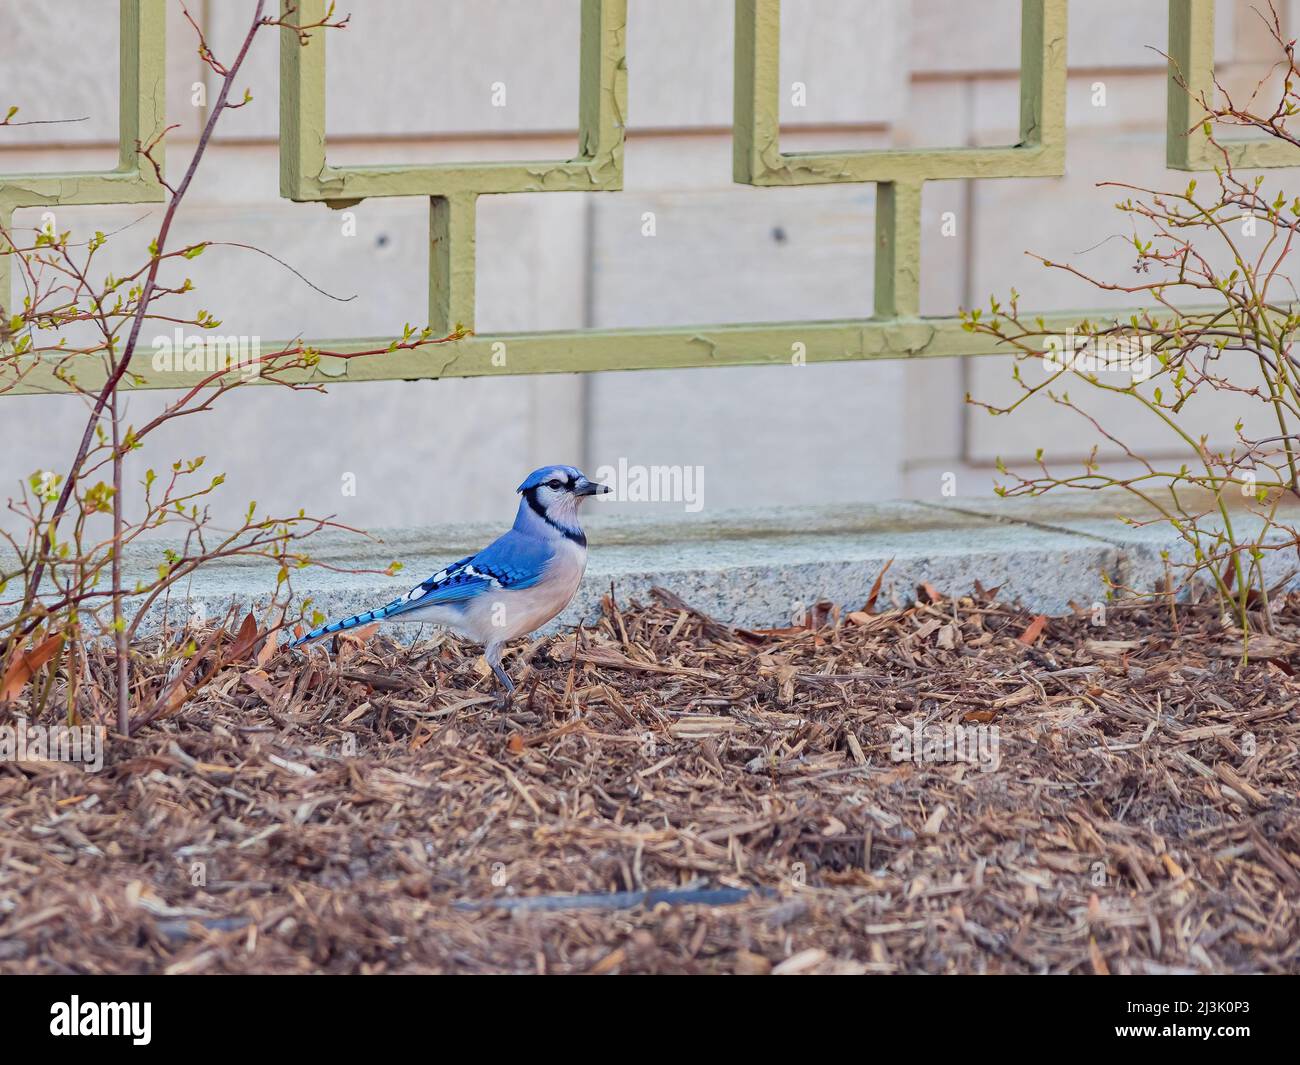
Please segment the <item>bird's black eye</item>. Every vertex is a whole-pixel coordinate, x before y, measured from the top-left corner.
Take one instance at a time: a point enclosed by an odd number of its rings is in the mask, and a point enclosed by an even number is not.
[[[552,479],[546,482],[546,486],[554,490],[558,490],[564,486],[562,482],[557,479]]]

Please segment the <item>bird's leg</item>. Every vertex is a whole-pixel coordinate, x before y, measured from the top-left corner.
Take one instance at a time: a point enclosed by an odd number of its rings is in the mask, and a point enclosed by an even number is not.
[[[508,706],[515,692],[515,686],[510,677],[501,664],[501,652],[502,648],[500,644],[491,644],[485,650],[485,658],[503,689],[498,696],[498,706],[503,709]]]
[[[508,674],[500,664],[493,663],[492,668],[503,689],[500,696],[500,701],[504,704],[508,704],[513,697],[516,691],[515,686]]]

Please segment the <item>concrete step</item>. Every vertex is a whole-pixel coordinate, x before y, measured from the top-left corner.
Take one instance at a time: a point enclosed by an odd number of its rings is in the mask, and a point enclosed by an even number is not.
[[[648,598],[650,588],[659,584],[714,617],[742,626],[787,625],[811,604],[825,600],[858,609],[888,562],[879,604],[909,603],[923,582],[952,597],[969,593],[977,581],[1036,612],[1059,614],[1107,600],[1106,575],[1121,586],[1150,591],[1167,574],[1166,561],[1188,558],[1190,550],[1166,523],[1129,527],[1118,516],[1133,511],[1132,497],[1107,492],[1049,498],[821,506],[635,518],[594,513],[586,523],[590,546],[587,576],[573,604],[550,627],[563,627],[597,616],[601,597],[612,589],[620,602]],[[384,531],[373,538],[330,533],[311,539],[311,555],[336,570],[313,567],[293,573],[294,592],[332,619],[383,605],[449,562],[476,551],[504,530],[499,526],[457,525]],[[263,609],[273,588],[276,566],[258,559],[238,559],[209,566],[177,590],[167,614],[178,620],[196,603],[211,617],[232,607]],[[1270,551],[1266,566],[1272,580],[1282,580],[1297,568],[1295,550]],[[162,547],[147,545],[130,563],[143,575],[154,572]],[[337,570],[383,568],[396,559],[405,567],[398,578]],[[1243,511],[1232,516],[1239,530],[1257,529],[1260,521]],[[414,638],[421,626],[390,624],[387,628],[400,638]],[[1300,509],[1290,508],[1288,518],[1300,525]]]

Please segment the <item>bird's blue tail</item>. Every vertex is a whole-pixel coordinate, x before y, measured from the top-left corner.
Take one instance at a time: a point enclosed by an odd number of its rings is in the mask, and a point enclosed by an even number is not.
[[[289,642],[288,646],[292,648],[337,632],[349,630],[358,626],[381,620],[388,616],[401,601],[399,600],[379,609],[358,614],[320,626]]]

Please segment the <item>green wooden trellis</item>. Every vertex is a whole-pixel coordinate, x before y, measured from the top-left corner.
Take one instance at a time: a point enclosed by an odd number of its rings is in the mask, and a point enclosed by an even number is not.
[[[351,381],[788,363],[797,349],[809,362],[995,354],[1001,350],[995,339],[962,330],[960,318],[919,316],[921,192],[927,180],[1060,175],[1064,169],[1067,0],[1022,0],[1019,142],[1005,147],[782,153],[778,125],[780,0],[735,0],[734,178],[739,182],[762,186],[870,182],[877,184],[874,313],[862,319],[474,335],[475,217],[478,196],[541,191],[613,191],[621,188],[626,97],[626,0],[581,0],[579,156],[562,161],[337,167],[328,164],[325,134],[326,33],[317,33],[302,47],[291,30],[281,31],[281,194],[294,201],[319,201],[339,209],[376,196],[420,196],[429,198],[429,325],[438,336],[462,327],[471,333],[454,342],[356,360],[324,359],[314,372],[339,381]],[[161,129],[164,53],[162,0],[122,0],[121,161],[116,171],[94,174],[0,176],[0,221],[8,224],[15,206],[140,202],[162,199],[160,186],[139,164],[137,141],[147,141]],[[1181,170],[1209,169],[1216,162],[1199,126],[1198,97],[1212,89],[1214,0],[1169,0],[1170,77],[1166,164]],[[1234,164],[1250,167],[1298,166],[1300,153],[1280,143],[1251,141],[1230,146]],[[180,387],[200,378],[200,373],[157,372],[141,359],[139,387]],[[1056,312],[1044,317],[1048,329],[1064,329],[1086,319],[1126,319],[1131,311]],[[312,346],[342,353],[385,347],[390,338],[318,339]],[[11,393],[67,390],[48,370],[38,366]],[[298,22],[323,18],[325,0],[295,0]],[[6,256],[0,256],[0,295],[10,293]],[[89,366],[79,381],[92,386],[96,371]],[[1177,69],[1193,97],[1174,82]]]

